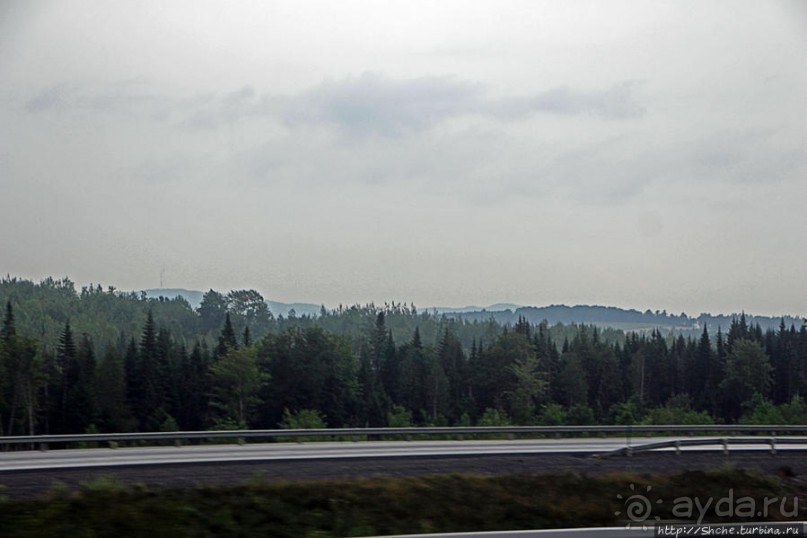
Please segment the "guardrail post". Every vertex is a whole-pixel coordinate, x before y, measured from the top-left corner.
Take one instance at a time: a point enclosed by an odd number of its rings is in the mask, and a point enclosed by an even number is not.
[[[680,456],[681,454],[681,445],[680,440],[676,440],[675,443],[676,455]]]
[[[775,437],[771,437],[769,443],[770,441],[770,446],[771,454],[775,455],[776,453]]]
[[[729,453],[728,444],[728,440],[725,438],[722,439],[723,451],[724,455],[728,455]]]

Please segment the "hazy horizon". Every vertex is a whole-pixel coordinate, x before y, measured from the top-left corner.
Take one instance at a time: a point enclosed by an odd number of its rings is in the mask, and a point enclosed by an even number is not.
[[[0,122],[9,127],[0,132],[0,273],[35,280],[67,274],[79,287],[92,282],[132,290],[162,287],[225,290],[253,287],[271,300],[328,305],[397,301],[427,306],[591,304],[687,314],[745,312],[772,316],[805,314],[807,221],[807,6],[798,0],[757,1],[455,2],[347,0],[343,2],[101,1],[10,1],[0,4]]]

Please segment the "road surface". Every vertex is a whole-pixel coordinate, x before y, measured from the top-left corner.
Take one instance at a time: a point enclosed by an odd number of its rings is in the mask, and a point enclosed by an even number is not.
[[[626,447],[628,443],[625,438],[579,438],[575,439],[429,441],[377,441],[239,444],[127,448],[66,449],[42,451],[32,450],[0,452],[0,472],[41,469],[58,469],[125,466],[282,460],[425,457],[536,454],[567,454],[572,455],[603,454]],[[630,445],[636,447],[643,444],[694,438],[652,437],[653,438],[631,438]],[[722,451],[722,445],[685,447],[681,450]],[[770,450],[769,446],[763,444],[742,446],[744,450]],[[807,449],[805,444],[777,446],[777,450]]]

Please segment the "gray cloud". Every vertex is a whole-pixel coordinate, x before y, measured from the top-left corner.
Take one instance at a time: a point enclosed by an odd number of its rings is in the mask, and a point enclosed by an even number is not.
[[[86,0],[79,11],[62,2],[20,2],[0,2],[0,123],[14,127],[0,133],[1,228],[20,231],[0,238],[5,271],[31,277],[55,270],[81,282],[104,280],[122,287],[151,287],[163,264],[184,287],[254,287],[277,299],[331,302],[401,298],[423,304],[481,302],[602,302],[674,309],[803,310],[805,255],[797,246],[806,240],[807,158],[803,122],[807,81],[803,3],[716,1],[692,6],[624,1],[541,7],[522,0],[489,3],[399,2],[376,10],[363,2],[272,3],[244,0],[223,11],[203,2],[144,0],[135,8],[98,0]]]
[[[191,113],[213,99],[209,96],[196,96],[189,98],[176,97],[150,91],[147,82],[140,80],[127,80],[115,82],[99,87],[76,84],[54,84],[47,87],[26,101],[24,108],[27,112],[36,114],[57,113],[67,113],[81,111],[90,111],[101,114],[118,114],[149,118],[162,121],[177,115]]]
[[[630,119],[642,117],[646,111],[638,101],[635,94],[640,83],[636,81],[626,81],[615,85],[603,91],[577,91],[566,87],[556,88],[543,93],[536,97],[533,101],[534,110],[562,114],[575,114],[588,113],[610,119]]]
[[[185,102],[186,106],[194,109],[182,124],[189,127],[203,129],[216,129],[222,125],[235,122],[246,117],[259,117],[265,114],[265,107],[260,106],[259,100],[256,91],[252,87],[247,85],[238,90],[217,96],[209,96],[202,102]]]
[[[351,137],[377,136],[395,138],[431,129],[447,120],[474,115],[500,121],[519,121],[537,113],[565,116],[588,114],[602,119],[621,120],[640,118],[645,112],[636,95],[638,83],[627,81],[603,90],[576,90],[565,86],[548,90],[532,96],[503,98],[490,97],[484,84],[446,76],[398,79],[368,71],[362,75],[327,81],[294,95],[259,95],[250,85],[229,93],[181,98],[156,95],[143,91],[135,84],[115,84],[98,91],[53,85],[28,101],[28,112],[38,112],[88,108],[104,112],[147,114],[155,118],[179,117],[178,125],[196,129],[214,129],[243,120],[258,119],[278,120],[291,129],[305,125],[317,125],[336,129]]]
[[[505,99],[491,105],[491,112],[495,117],[517,119],[533,113],[540,112],[561,115],[571,115],[588,114],[602,118],[619,120],[641,118],[645,113],[645,109],[636,98],[636,90],[642,85],[636,81],[625,81],[600,91],[591,91],[577,90],[564,86],[553,88],[532,97]]]
[[[65,108],[71,105],[74,101],[76,97],[76,88],[63,84],[57,84],[44,89],[36,95],[30,98],[25,105],[25,109],[30,112],[40,112]]]
[[[645,112],[635,96],[638,83],[631,81],[620,83],[601,91],[584,91],[561,87],[549,90],[533,96],[499,99],[487,97],[485,85],[446,77],[436,77],[409,79],[393,79],[377,73],[366,73],[358,77],[351,77],[338,81],[329,81],[298,96],[275,101],[288,125],[303,123],[322,123],[334,126],[351,134],[395,136],[430,128],[444,120],[467,115],[480,115],[499,120],[519,120],[535,113],[548,113],[560,115],[574,115],[586,113],[605,119],[633,119],[641,117]]]
[[[338,81],[328,81],[298,96],[287,99],[283,106],[282,116],[288,124],[305,123],[323,123],[334,126],[351,134],[374,134],[386,136],[399,136],[406,133],[427,129],[448,118],[466,114],[480,109],[482,85],[457,80],[447,77],[437,77],[396,80],[376,73],[366,73],[358,77],[351,77]]]

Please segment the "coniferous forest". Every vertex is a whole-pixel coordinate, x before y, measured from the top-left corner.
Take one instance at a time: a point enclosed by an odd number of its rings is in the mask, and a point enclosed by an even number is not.
[[[0,435],[129,431],[434,425],[579,424],[611,424],[804,423],[807,419],[807,327],[781,324],[778,330],[763,330],[740,316],[712,334],[705,327],[699,338],[658,332],[630,333],[584,325],[529,324],[524,318],[509,326],[492,321],[469,321],[417,310],[415,306],[395,303],[322,309],[319,316],[273,316],[261,295],[254,290],[208,291],[195,311],[182,297],[153,299],[91,284],[78,290],[69,279],[46,279],[39,283],[8,277],[0,281],[0,300],[4,306],[0,339]]]

